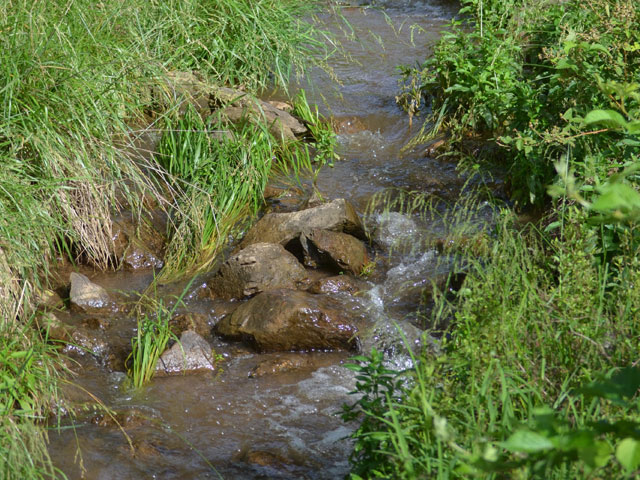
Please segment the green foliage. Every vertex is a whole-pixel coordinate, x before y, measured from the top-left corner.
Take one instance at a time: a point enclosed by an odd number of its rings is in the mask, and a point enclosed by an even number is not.
[[[630,379],[613,383],[629,385],[628,391],[594,382],[600,372],[635,363],[637,356],[638,316],[640,312],[639,270],[631,229],[619,231],[618,252],[605,261],[600,248],[605,231],[591,227],[586,221],[590,212],[575,206],[567,209],[558,227],[544,232],[531,227],[516,228],[515,218],[506,211],[489,237],[481,231],[466,239],[466,244],[445,246],[444,254],[457,256],[452,271],[465,271],[466,279],[454,296],[434,290],[435,306],[428,324],[449,326],[446,332],[440,332],[442,355],[420,352],[414,370],[397,374],[387,371],[382,385],[397,388],[379,396],[374,408],[359,408],[361,427],[355,434],[354,478],[414,478],[418,477],[459,478],[476,475],[482,478],[588,478],[586,474],[621,479],[633,446],[627,438],[637,438],[625,425],[640,421],[638,409],[615,401],[613,394],[630,399],[636,390]],[[372,379],[359,381],[359,391],[367,400],[375,389],[374,369],[380,359],[371,358],[361,372]],[[578,395],[578,389],[587,383],[590,387]],[[622,462],[614,460],[614,452],[620,452]]]
[[[154,377],[157,362],[164,351],[172,335],[169,325],[170,315],[168,315],[161,308],[153,318],[145,315],[138,320],[137,329],[137,335],[132,340],[132,351],[126,361],[130,363],[129,372],[132,382],[135,388],[140,388]]]
[[[303,121],[308,126],[312,140],[312,146],[315,150],[314,161],[321,166],[327,164],[333,167],[333,162],[340,159],[335,150],[337,146],[337,137],[329,121],[321,116],[318,110],[317,106],[311,107],[308,103],[305,91],[301,90],[294,100],[294,106],[293,113]]]
[[[640,9],[636,1],[628,0],[595,0],[586,4],[575,0],[564,2],[511,0],[506,2],[463,1],[463,19],[454,21],[439,43],[433,56],[418,69],[403,68],[407,86],[400,102],[414,114],[426,98],[434,114],[441,119],[435,126],[447,128],[452,143],[464,149],[469,133],[480,139],[492,138],[499,148],[499,155],[509,169],[513,196],[520,201],[541,204],[546,187],[553,179],[555,162],[568,159],[577,175],[588,185],[605,180],[611,170],[637,158],[637,141],[638,123],[630,119],[639,108],[637,92],[640,68],[640,34],[636,26],[640,21]]]

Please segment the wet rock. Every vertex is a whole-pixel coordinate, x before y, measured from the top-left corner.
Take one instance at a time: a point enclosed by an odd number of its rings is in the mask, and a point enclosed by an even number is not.
[[[111,324],[110,318],[100,317],[90,317],[83,320],[82,325],[89,329],[96,330],[101,329],[99,330],[104,330],[108,328]]]
[[[229,258],[221,267],[219,271],[210,283],[209,293],[212,298],[230,299],[248,297],[267,290],[282,288],[288,288],[295,289],[306,277],[305,270],[295,257],[278,244],[268,243],[255,243]]]
[[[249,376],[251,378],[257,378],[269,375],[283,373],[309,366],[311,363],[310,359],[304,354],[289,354],[282,356],[275,358],[263,360],[250,371]]]
[[[133,270],[155,268],[160,268],[164,265],[162,259],[165,241],[165,237],[147,222],[142,222],[137,229],[132,218],[128,215],[123,215],[114,220],[112,228],[113,255],[117,262],[129,270]]]
[[[208,337],[211,333],[211,327],[208,322],[207,316],[202,314],[189,312],[190,313],[179,314],[175,316],[168,322],[172,333],[177,337],[181,336],[185,331],[190,330],[203,337]]]
[[[81,311],[88,313],[103,311],[111,306],[111,300],[108,294],[104,288],[92,282],[84,275],[78,273],[72,272],[70,276],[71,287],[70,292],[70,301],[72,306]]]
[[[346,311],[341,304],[329,297],[314,295],[304,292],[281,289],[265,292],[258,295],[239,307],[232,315],[221,320],[216,326],[216,333],[234,339],[243,339],[261,351],[328,350],[336,349],[353,350],[358,348],[357,327],[351,323]]]
[[[36,302],[41,308],[48,309],[55,309],[60,308],[64,306],[64,302],[59,294],[53,290],[49,289],[44,289],[37,292]]]
[[[340,271],[349,272],[358,275],[362,272],[365,266],[369,261],[368,254],[365,245],[361,241],[350,235],[343,233],[317,229],[309,232],[301,233],[300,240],[304,255],[305,265],[313,267],[320,266],[326,266]]]
[[[299,237],[302,232],[317,229],[336,231],[348,233],[362,239],[366,239],[361,221],[352,205],[344,199],[336,199],[331,202],[312,208],[296,212],[286,213],[270,213],[261,218],[251,229],[240,244],[240,248],[245,248],[250,245],[261,242],[278,243],[286,247],[288,243],[294,240],[299,243]]]
[[[212,353],[212,349],[208,342],[195,332],[188,330],[181,335],[180,341],[175,343],[172,347],[164,352],[158,361],[156,368],[156,375],[169,375],[215,369],[215,365]]]
[[[91,330],[82,326],[74,330],[71,335],[71,343],[66,346],[65,351],[69,353],[75,353],[82,355],[90,354],[101,360],[105,360],[109,352],[109,345],[102,331],[98,330]]]
[[[71,341],[72,329],[61,320],[58,317],[54,312],[45,312],[37,318],[37,324],[39,328],[48,339],[49,341],[66,342]]]
[[[308,292],[315,294],[334,294],[340,292],[346,292],[353,295],[362,289],[361,283],[352,277],[347,275],[338,275],[319,279],[313,282],[308,290]]]
[[[294,140],[296,135],[304,134],[307,130],[305,126],[288,112],[282,110],[267,102],[262,101],[251,96],[244,92],[229,88],[224,87],[212,89],[211,103],[222,107],[222,114],[234,123],[247,119],[253,122],[259,122],[263,124],[269,125],[270,132],[275,136],[287,141]]]
[[[264,467],[269,467],[279,469],[281,469],[292,464],[291,460],[287,459],[280,454],[261,450],[252,450],[245,453],[243,460],[247,463],[257,465]]]
[[[100,412],[91,419],[92,423],[102,427],[133,428],[150,424],[153,420],[150,416],[148,412],[135,408],[132,408],[124,410],[110,413]]]

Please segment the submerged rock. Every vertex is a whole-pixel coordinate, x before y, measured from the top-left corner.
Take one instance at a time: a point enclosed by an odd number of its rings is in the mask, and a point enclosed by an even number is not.
[[[351,203],[343,199],[336,199],[331,202],[312,208],[296,212],[284,213],[270,213],[261,218],[251,229],[240,244],[240,248],[245,248],[250,245],[261,242],[278,243],[286,247],[291,240],[299,241],[299,237],[302,232],[317,229],[328,230],[348,233],[362,239],[366,239],[361,221]]]
[[[109,308],[112,304],[110,297],[104,288],[92,282],[84,275],[78,273],[72,272],[70,276],[71,287],[70,292],[70,301],[72,306],[86,313],[98,312]]]
[[[348,275],[337,275],[335,276],[327,277],[316,280],[307,291],[314,294],[334,294],[340,292],[346,292],[350,294],[356,293],[362,289],[359,281]]]
[[[252,296],[267,290],[282,288],[288,288],[295,289],[307,276],[305,270],[295,257],[278,244],[266,243],[255,243],[229,258],[221,267],[219,271],[210,283],[209,292],[210,297],[229,300]]]
[[[337,302],[329,297],[310,294],[306,292],[279,289],[261,293],[236,309],[232,315],[221,320],[216,326],[216,333],[234,339],[243,339],[261,351],[328,350],[338,349],[353,350],[358,348],[357,327],[351,323],[344,308]]]
[[[348,272],[359,275],[365,266],[369,261],[368,255],[365,245],[361,241],[350,235],[343,233],[316,229],[301,234],[300,239],[304,255],[305,265],[314,267],[319,266],[325,266],[340,271]]]
[[[156,366],[156,375],[170,375],[182,373],[216,369],[211,347],[207,341],[199,335],[191,330],[187,330],[181,336],[180,341],[176,343],[162,354]]]
[[[276,358],[267,359],[262,361],[248,373],[250,378],[255,378],[287,372],[309,366],[311,362],[307,354],[285,354]]]

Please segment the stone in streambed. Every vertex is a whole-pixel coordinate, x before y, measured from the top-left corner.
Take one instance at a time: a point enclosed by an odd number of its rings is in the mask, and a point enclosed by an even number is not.
[[[179,342],[176,343],[162,354],[156,365],[156,375],[160,376],[208,370],[215,370],[215,365],[211,347],[208,342],[195,332],[188,330],[182,334]]]
[[[147,222],[142,222],[137,229],[130,214],[120,216],[113,221],[112,230],[112,241],[113,243],[112,254],[118,264],[123,265],[126,269],[133,270],[156,268],[161,268],[163,265],[162,257],[165,243],[165,237]]]
[[[350,294],[354,294],[362,290],[361,282],[358,281],[352,277],[347,275],[334,275],[336,276],[327,277],[319,279],[312,283],[310,287],[307,291],[313,294],[333,294],[341,292],[345,292]]]
[[[361,241],[350,235],[343,233],[316,229],[301,234],[300,239],[304,255],[305,265],[313,267],[324,266],[331,268],[335,270],[347,272],[359,275],[369,261],[368,254],[365,245]]]
[[[169,326],[173,334],[177,337],[181,336],[186,331],[190,330],[203,337],[208,337],[211,333],[211,326],[210,326],[206,315],[190,312],[176,315],[170,319]]]
[[[295,212],[285,213],[270,213],[261,218],[250,230],[240,244],[240,248],[245,248],[250,245],[263,242],[272,243],[278,243],[286,247],[292,240],[299,241],[299,237],[302,232],[317,229],[328,230],[348,233],[362,239],[366,239],[362,224],[353,206],[347,201],[343,199],[337,199],[328,203],[312,208]]]
[[[236,309],[232,315],[221,320],[216,326],[216,332],[225,337],[245,340],[260,351],[340,350],[354,350],[358,348],[357,327],[351,323],[343,306],[328,296],[313,295],[306,292],[279,289],[261,293]]]
[[[71,288],[70,289],[70,299],[71,305],[77,309],[86,313],[99,312],[109,308],[112,304],[110,297],[104,288],[92,282],[84,275],[73,272],[70,275]]]
[[[288,372],[310,366],[311,362],[307,354],[296,353],[289,353],[285,354],[281,354],[277,357],[263,360],[249,372],[249,378],[259,378],[265,376]]]
[[[295,289],[308,277],[304,268],[292,254],[287,251],[279,244],[263,243],[256,243],[251,245],[229,258],[220,268],[218,272],[211,281],[208,291],[209,297],[228,300],[253,296],[263,291],[281,288]]]

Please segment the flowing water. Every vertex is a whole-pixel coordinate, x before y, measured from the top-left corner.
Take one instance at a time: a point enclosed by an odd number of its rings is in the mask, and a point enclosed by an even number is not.
[[[93,400],[88,391],[115,412],[124,432],[103,412],[78,412],[75,421],[65,418],[61,430],[50,431],[50,452],[55,463],[69,478],[105,479],[296,478],[323,479],[341,478],[348,472],[349,434],[355,426],[345,425],[337,415],[343,403],[354,400],[349,394],[355,386],[353,375],[342,366],[348,353],[255,354],[239,345],[209,337],[216,352],[225,358],[220,372],[154,379],[148,387],[136,392],[126,388],[125,374],[99,363],[90,355],[80,356],[72,369],[79,371],[66,390],[78,402]],[[331,13],[320,18],[338,36],[351,27],[354,39],[342,39],[350,58],[336,56],[330,63],[341,84],[337,85],[325,71],[313,71],[310,83],[304,85],[310,102],[320,103],[324,112],[333,116],[340,128],[340,161],[322,171],[316,185],[327,199],[347,197],[363,215],[371,196],[391,186],[454,197],[461,185],[453,165],[433,159],[420,151],[401,156],[401,149],[416,131],[394,101],[397,90],[396,64],[412,64],[424,59],[448,19],[454,14],[456,5],[437,1],[388,1],[377,2],[377,8],[346,7],[341,11],[350,27]],[[367,319],[374,332],[365,348],[379,341],[399,366],[408,361],[393,342],[396,320],[416,336],[405,318],[419,303],[420,291],[443,268],[434,250],[401,252],[390,257],[386,249],[403,239],[417,245],[426,228],[418,219],[398,213],[372,215],[370,221],[377,225],[378,265],[365,294],[344,303]],[[93,280],[112,291],[141,291],[152,279],[151,273],[90,273]],[[135,329],[135,320],[120,313],[103,329],[110,343],[126,348]],[[222,317],[229,307],[222,302],[198,300],[195,286],[187,299],[187,310],[206,314],[212,323]],[[297,356],[299,367],[287,372],[250,378],[248,373],[261,362]],[[85,324],[92,319],[68,313],[68,323]],[[179,293],[181,285],[160,294]]]

